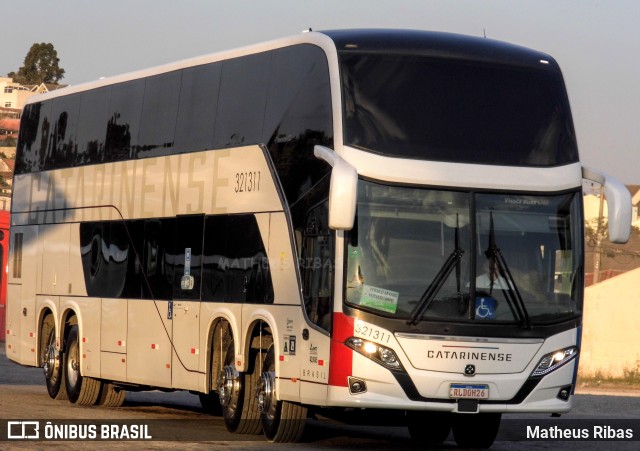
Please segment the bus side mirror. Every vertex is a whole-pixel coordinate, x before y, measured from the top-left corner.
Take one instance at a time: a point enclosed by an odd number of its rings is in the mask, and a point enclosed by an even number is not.
[[[604,188],[608,206],[608,216],[609,240],[613,243],[619,243],[623,244],[627,242],[629,238],[631,229],[632,205],[631,196],[627,188],[620,182],[614,178],[605,174],[583,166],[582,171],[583,178],[596,182],[603,186]]]
[[[334,230],[352,230],[354,223],[356,210],[358,177],[356,169],[332,150],[322,146],[316,145],[314,148],[314,155],[332,166],[329,199],[329,227]]]

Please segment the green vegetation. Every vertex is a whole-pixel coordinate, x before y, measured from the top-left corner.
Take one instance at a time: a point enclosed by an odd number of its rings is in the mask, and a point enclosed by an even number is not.
[[[34,43],[25,57],[23,66],[19,68],[18,72],[11,72],[7,75],[12,78],[14,82],[24,84],[35,84],[46,83],[57,84],[64,76],[65,70],[59,67],[59,58],[53,44],[49,43]]]

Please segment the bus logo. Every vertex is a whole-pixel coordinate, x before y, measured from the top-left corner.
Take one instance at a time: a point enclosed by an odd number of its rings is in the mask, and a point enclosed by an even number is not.
[[[466,365],[464,372],[465,375],[472,376],[474,375],[476,370],[475,365],[471,364],[467,364],[469,365]]]

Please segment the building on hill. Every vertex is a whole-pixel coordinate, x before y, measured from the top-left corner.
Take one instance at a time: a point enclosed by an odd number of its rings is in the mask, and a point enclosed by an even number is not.
[[[68,85],[63,85],[47,84],[43,83],[31,85],[23,85],[13,82],[12,78],[6,77],[0,77],[0,108],[9,109],[20,111],[23,109],[27,99],[35,95],[45,93],[62,88]]]

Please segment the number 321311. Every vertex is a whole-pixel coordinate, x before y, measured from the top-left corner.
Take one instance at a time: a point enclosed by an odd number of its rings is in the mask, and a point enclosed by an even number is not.
[[[236,183],[235,188],[235,193],[252,192],[259,191],[260,189],[261,171],[254,171],[252,172],[244,172],[236,173],[235,176]]]

